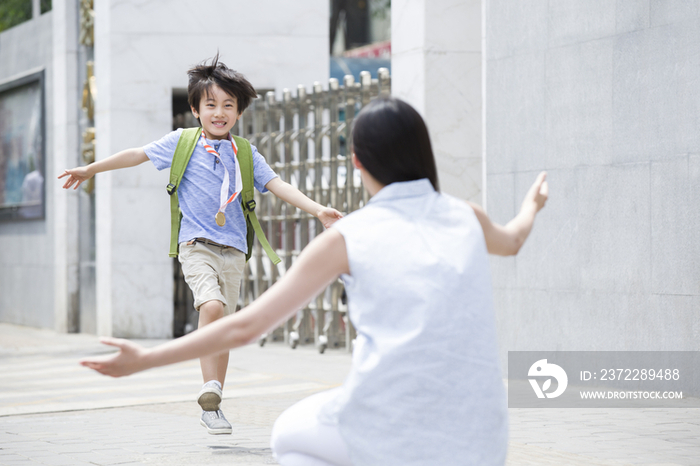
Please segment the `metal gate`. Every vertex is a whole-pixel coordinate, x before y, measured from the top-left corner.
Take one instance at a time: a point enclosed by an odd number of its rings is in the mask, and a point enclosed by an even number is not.
[[[280,177],[320,204],[334,207],[345,215],[363,206],[369,200],[362,186],[359,174],[352,165],[351,128],[357,112],[373,98],[382,93],[390,94],[390,77],[387,69],[381,68],[376,80],[366,71],[361,73],[359,83],[350,75],[345,76],[342,87],[336,79],[330,79],[327,91],[319,82],[315,83],[310,94],[303,85],[298,86],[295,97],[288,89],[283,89],[282,100],[277,100],[274,92],[268,92],[263,99],[258,99],[247,109],[237,125],[238,134],[250,140]],[[272,195],[261,195],[256,191],[256,213],[270,243],[283,261],[274,267],[256,240],[253,255],[246,266],[239,305],[244,307],[258,297],[289,269],[300,252],[324,228],[316,218],[284,202]],[[283,340],[293,348],[300,343],[315,343],[321,353],[328,347],[345,347],[349,352],[354,334],[347,316],[347,305],[342,281],[338,280],[330,286],[285,324],[260,340],[262,346],[268,339]]]

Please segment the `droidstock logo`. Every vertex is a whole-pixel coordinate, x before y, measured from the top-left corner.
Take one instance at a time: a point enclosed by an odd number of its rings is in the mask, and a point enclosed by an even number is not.
[[[566,389],[568,382],[568,378],[566,373],[563,368],[555,364],[547,363],[547,359],[543,359],[534,363],[530,368],[528,372],[528,377],[547,377],[541,387],[536,379],[530,378],[529,381],[538,398],[555,398],[561,395]],[[551,386],[553,377],[557,382],[557,389],[550,393],[546,392]]]

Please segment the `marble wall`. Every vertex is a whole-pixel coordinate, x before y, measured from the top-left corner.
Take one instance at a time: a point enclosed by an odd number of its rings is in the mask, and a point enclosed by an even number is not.
[[[80,294],[79,271],[78,192],[62,189],[63,182],[54,178],[66,167],[72,167],[81,164],[78,120],[82,112],[75,103],[81,101],[78,67],[78,0],[64,0],[53,5],[53,78],[50,82],[53,94],[53,111],[51,115],[54,138],[51,157],[54,168],[47,174],[47,191],[54,199],[51,214],[55,217],[53,238],[54,248],[53,262],[54,276],[54,329],[63,332],[76,332],[80,330],[79,311]]]
[[[485,0],[485,100],[486,194],[489,216],[504,223],[517,213],[522,197],[540,170],[548,170],[550,200],[538,218],[531,237],[516,258],[492,258],[492,263],[501,345],[503,352],[511,350],[700,350],[700,241],[696,236],[700,226],[700,12],[699,2],[633,1],[498,2]]]
[[[45,179],[46,200],[46,218],[41,220],[0,221],[0,241],[3,245],[0,255],[0,322],[5,322],[40,327],[54,327],[55,272],[54,267],[54,243],[55,225],[58,219],[54,211],[55,200],[51,193],[51,182]],[[53,17],[50,12],[0,33],[0,82],[14,81],[17,77],[44,69],[45,95],[46,155],[45,174],[55,172],[55,165],[51,156],[54,133],[52,113],[54,108],[52,82],[54,76],[52,59]]]
[[[481,0],[395,0],[392,4],[392,94],[407,101],[419,111],[427,123],[436,159],[441,189],[450,194],[482,204],[482,105]]]
[[[329,72],[328,41],[328,1],[312,0],[300,3],[283,1],[251,2],[239,0],[168,1],[110,0],[95,3],[96,28],[95,67],[98,90],[96,111],[97,159],[104,158],[122,149],[142,146],[165,135],[172,126],[171,100],[173,89],[187,88],[187,68],[219,53],[221,61],[245,74],[257,88],[295,88],[300,83],[309,86],[315,81],[327,83]],[[168,171],[157,172],[150,162],[137,167],[98,175],[96,182],[97,252],[97,330],[99,334],[129,337],[170,337],[172,332],[173,304],[173,261],[167,256],[169,241],[169,199],[165,192]]]

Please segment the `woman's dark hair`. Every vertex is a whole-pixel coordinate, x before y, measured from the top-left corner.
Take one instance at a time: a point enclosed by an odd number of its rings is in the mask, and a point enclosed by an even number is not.
[[[198,110],[202,96],[208,95],[212,86],[216,85],[229,95],[236,97],[238,112],[241,113],[250,105],[251,101],[257,97],[257,93],[249,81],[240,73],[227,67],[227,66],[219,61],[219,53],[211,60],[211,64],[207,64],[207,60],[189,69],[187,73],[189,77],[188,92],[188,102],[190,106]]]
[[[357,116],[352,133],[354,152],[362,165],[379,183],[386,185],[397,182],[428,178],[436,191],[440,190],[439,186],[435,161],[427,128],[423,120],[416,110],[407,103],[399,99],[391,97],[379,97],[369,103]]]

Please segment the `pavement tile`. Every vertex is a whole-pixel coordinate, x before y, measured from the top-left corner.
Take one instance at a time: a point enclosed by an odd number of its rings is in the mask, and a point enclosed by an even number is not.
[[[200,409],[194,400],[200,381],[198,363],[193,361],[170,368],[161,368],[123,379],[111,379],[95,375],[75,363],[82,355],[104,351],[92,337],[75,339],[68,335],[34,336],[34,330],[11,326],[15,337],[13,350],[4,349],[5,340],[0,341],[0,373],[9,375],[9,386],[0,388],[0,464],[12,453],[32,457],[17,464],[126,466],[217,465],[256,466],[274,463],[269,446],[269,436],[275,419],[290,405],[314,392],[342,384],[350,364],[350,356],[342,351],[328,351],[322,356],[311,348],[300,347],[294,352],[280,344],[247,347],[232,353],[224,398],[224,410],[234,429],[232,436],[210,436],[199,424]],[[511,409],[508,466],[671,466],[699,466],[700,408],[632,410]],[[7,324],[0,324],[0,334],[7,333]],[[32,343],[26,348],[20,347],[25,340]],[[1,450],[11,444],[14,450]]]
[[[93,451],[102,455],[111,456],[119,456],[130,455],[134,453],[124,448],[116,448],[112,446],[95,445],[95,447]]]
[[[45,444],[43,445],[39,445],[34,449],[26,450],[24,454],[31,453],[31,458],[38,458],[48,456],[57,455],[58,453],[53,449],[57,447],[54,445],[49,445]]]
[[[41,464],[51,466],[94,466],[94,464],[89,462],[79,460],[62,455],[57,456],[53,456],[43,457],[35,460]]]
[[[518,443],[510,442],[506,466],[612,466],[629,466],[631,463],[626,464],[604,459],[599,459],[586,455],[574,454],[555,450],[539,446],[516,444]]]
[[[142,466],[144,463],[140,461],[130,461],[128,462],[116,463],[120,466]],[[98,465],[101,466],[107,466],[105,465]]]
[[[7,432],[9,431],[0,432],[0,443],[19,442],[23,442],[31,440],[27,439],[17,433]],[[7,429],[7,427],[4,428]]]
[[[28,458],[27,457],[10,452],[5,452],[4,449],[0,451],[0,460],[2,460],[2,462],[13,461],[21,460],[25,460]]]
[[[36,441],[37,440],[16,441],[12,441],[4,442],[0,441],[2,451],[16,452],[19,451],[34,451],[42,449],[46,447],[46,442]]]
[[[664,462],[660,463],[656,462],[645,462],[639,464],[643,464],[647,466],[686,466],[686,464],[684,463],[676,463]],[[696,463],[694,463],[693,466],[696,466]],[[643,460],[643,459],[644,458],[640,459]]]

